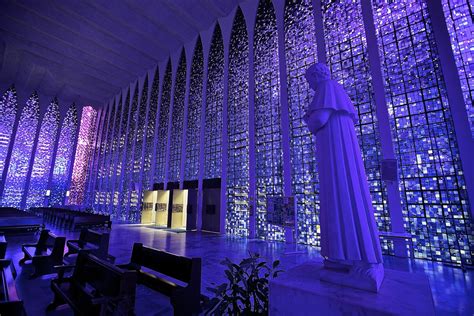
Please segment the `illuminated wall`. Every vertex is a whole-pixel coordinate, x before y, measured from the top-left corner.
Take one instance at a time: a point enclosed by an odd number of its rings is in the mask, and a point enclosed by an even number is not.
[[[283,157],[281,121],[280,85],[278,38],[275,14],[271,0],[261,0],[258,7],[255,27],[254,42],[255,99],[255,126],[256,160],[257,204],[257,236],[263,238],[274,240],[284,240],[284,229],[266,222],[266,201],[268,196],[283,196]]]
[[[224,49],[221,31],[218,22],[215,27],[209,55],[206,95],[205,117],[204,130],[205,128],[204,145],[204,178],[208,179],[213,178],[219,178],[221,175],[222,151],[221,153],[222,139],[221,135],[222,129],[223,93],[224,57]]]
[[[29,186],[26,197],[26,208],[34,207],[45,206],[45,198],[48,188],[50,173],[52,167],[51,164],[56,143],[59,124],[59,108],[58,101],[55,97],[51,102],[42,120],[37,142],[32,169],[29,181]]]
[[[473,22],[474,2],[471,0],[442,0],[445,13],[446,21],[456,62],[458,67],[458,71],[464,95],[467,113],[470,123],[472,136],[474,139],[474,77],[473,73],[474,65],[474,26]]]
[[[211,28],[199,34],[193,50],[191,42],[173,52],[161,71],[155,70],[147,113],[141,104],[138,126],[145,125],[143,149],[139,148],[140,135],[133,146],[136,157],[142,149],[143,159],[124,169],[124,173],[132,173],[131,188],[151,189],[154,183],[196,180],[200,191],[209,178],[220,178],[226,198],[220,203],[225,220],[219,229],[231,235],[256,237],[262,239],[284,241],[284,228],[269,223],[267,215],[267,198],[289,195],[296,197],[296,242],[319,246],[318,168],[315,158],[317,147],[302,119],[312,95],[304,77],[305,70],[319,58],[326,59],[334,78],[345,87],[358,112],[356,130],[370,187],[378,230],[390,232],[404,224],[414,243],[416,257],[452,263],[472,265],[474,239],[469,198],[468,175],[463,168],[472,162],[462,160],[459,147],[474,151],[471,145],[458,140],[452,116],[473,122],[472,101],[472,3],[467,0],[442,0],[446,21],[435,22],[448,29],[467,112],[452,111],[448,98],[438,50],[427,7],[431,2],[415,1],[385,1],[291,0],[278,2],[259,0],[245,7],[244,11],[238,8]],[[122,136],[129,117],[128,101],[119,103],[115,117],[108,120],[104,162],[105,170],[99,191],[119,193],[114,185]],[[398,160],[400,183],[387,188],[381,174],[382,151],[388,159],[393,149]],[[138,222],[141,195],[121,203],[136,210],[127,219]],[[116,208],[110,196],[99,203],[100,209],[114,215]],[[390,254],[400,250],[385,238],[382,243],[383,253]],[[186,77],[185,54],[192,54],[188,83]],[[372,7],[377,37],[372,37],[373,27],[369,24]],[[381,61],[382,80],[379,71],[369,68]],[[179,61],[172,72],[171,59]],[[321,12],[316,12],[314,4],[321,4]],[[227,83],[228,95],[224,97],[224,87]],[[202,215],[205,205],[197,208]],[[395,205],[399,197],[403,205]],[[185,105],[186,91],[190,95]],[[184,174],[179,173],[184,163]]]
[[[85,106],[82,111],[80,126],[72,173],[70,191],[70,195],[68,200],[68,204],[73,205],[82,205],[84,197],[87,174],[95,140],[97,112],[92,106]]]
[[[130,202],[130,195],[132,183],[131,175],[133,175],[134,155],[134,148],[136,137],[136,131],[139,111],[138,88],[138,82],[135,87],[127,127],[127,131],[123,165],[122,166],[121,177],[118,183],[119,199],[119,204],[117,207],[117,213],[120,209],[122,219],[129,220],[128,210]]]
[[[169,119],[171,97],[172,75],[171,65],[171,61],[169,60],[167,65],[163,83],[161,100],[159,113],[159,117],[157,129],[156,147],[154,181],[156,183],[160,183],[164,182],[165,176],[165,169],[166,149],[168,133]]]
[[[195,46],[193,59],[191,69],[190,88],[188,106],[188,111],[186,135],[186,156],[184,176],[185,180],[197,180],[199,171],[200,136],[201,126],[202,97],[203,83],[203,53],[201,40],[199,37]]]
[[[131,221],[135,221],[139,220],[140,213],[139,204],[139,199],[141,199],[141,169],[143,157],[143,150],[146,126],[145,126],[147,115],[148,84],[148,75],[145,79],[142,90],[138,113],[136,130],[135,135],[135,140],[133,160],[133,170],[130,189],[130,200],[129,204],[130,208],[129,213],[129,218]]]
[[[286,2],[284,15],[285,29],[285,52],[287,71],[288,93],[288,107],[290,119],[290,138],[292,169],[292,191],[295,196],[297,205],[296,210],[297,214],[298,240],[302,242],[319,246],[319,223],[318,182],[316,169],[315,140],[303,121],[303,117],[310,102],[313,94],[310,90],[304,75],[307,68],[316,62],[316,42],[313,10],[311,0],[292,0]]]
[[[22,199],[25,192],[29,169],[37,132],[37,128],[39,120],[39,101],[37,93],[35,91],[27,101],[22,111],[19,121],[12,150],[11,157],[6,177],[1,203],[4,206],[9,206],[21,208]]]
[[[0,100],[0,113],[3,113],[0,116],[0,175],[3,174],[7,157],[10,144],[13,137],[12,133],[13,133],[14,124],[18,108],[16,91],[14,87],[7,89]]]
[[[58,142],[57,150],[54,164],[52,178],[50,188],[51,192],[49,199],[49,206],[59,206],[64,204],[65,200],[66,192],[68,188],[73,162],[72,157],[73,159],[74,146],[76,142],[78,120],[76,107],[73,103],[68,109],[68,110],[62,124]]]
[[[186,58],[183,50],[180,58],[176,76],[173,97],[174,98],[173,103],[171,129],[169,148],[168,182],[179,181],[181,176],[180,174],[181,158],[184,115],[184,107],[186,87]]]
[[[406,3],[374,4],[374,11],[387,99],[394,144],[399,164],[399,172],[405,229],[412,234],[415,250],[415,257],[447,262],[472,264],[473,248],[473,234],[469,207],[462,168],[443,76],[428,12],[424,1],[417,0]]]
[[[245,21],[240,8],[236,13],[232,30],[229,57],[229,74],[228,85],[229,85],[227,126],[228,130],[227,189],[227,205],[226,232],[233,235],[248,236],[249,232],[249,116],[249,47],[248,38]]]

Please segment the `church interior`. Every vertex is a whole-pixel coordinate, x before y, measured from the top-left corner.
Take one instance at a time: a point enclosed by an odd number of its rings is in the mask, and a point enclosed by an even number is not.
[[[61,1],[0,0],[0,315],[474,315],[474,63],[474,0],[108,0]]]

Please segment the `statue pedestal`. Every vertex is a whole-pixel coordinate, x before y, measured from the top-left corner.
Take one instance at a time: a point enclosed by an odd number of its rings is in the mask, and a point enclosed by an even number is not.
[[[281,274],[278,278],[270,281],[269,303],[270,315],[378,315],[434,315],[434,305],[428,280],[426,275],[385,269],[385,277],[378,293],[361,290],[334,284],[320,280],[320,272],[323,268],[323,263],[311,262],[299,266]]]

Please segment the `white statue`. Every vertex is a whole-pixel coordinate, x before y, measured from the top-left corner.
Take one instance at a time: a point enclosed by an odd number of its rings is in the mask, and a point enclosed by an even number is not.
[[[310,86],[315,92],[314,98],[304,118],[310,130],[316,137],[317,164],[320,183],[320,215],[321,237],[321,253],[324,258],[324,269],[321,270],[320,279],[325,281],[366,290],[377,292],[382,282],[384,275],[383,264],[379,238],[375,222],[371,197],[357,137],[355,132],[354,123],[357,117],[357,113],[348,95],[340,84],[330,78],[329,68],[324,64],[319,63],[309,67],[306,73],[306,78]]]

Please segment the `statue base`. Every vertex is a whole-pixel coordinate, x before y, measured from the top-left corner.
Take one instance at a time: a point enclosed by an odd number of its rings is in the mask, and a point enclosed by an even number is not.
[[[431,291],[428,279],[424,274],[407,272],[385,269],[385,278],[377,293],[322,281],[320,275],[322,270],[325,270],[322,263],[314,262],[308,262],[283,273],[278,277],[270,281],[269,290],[269,309],[270,315],[342,315],[435,315]]]
[[[324,269],[320,269],[320,280],[343,286],[364,290],[376,293],[378,292],[384,278],[384,269],[383,264],[374,264],[356,263],[351,265],[324,260]]]

